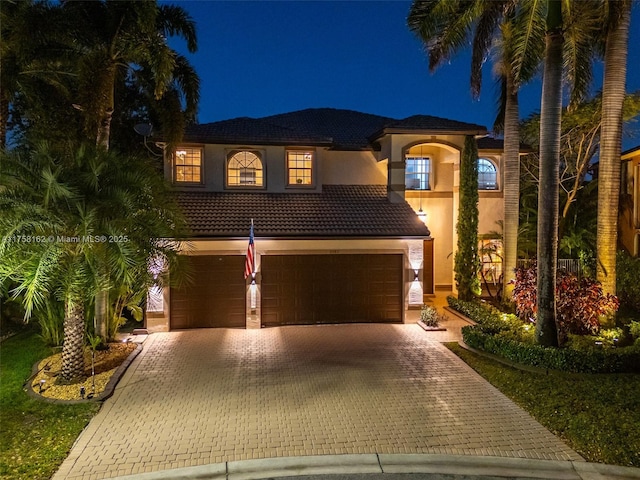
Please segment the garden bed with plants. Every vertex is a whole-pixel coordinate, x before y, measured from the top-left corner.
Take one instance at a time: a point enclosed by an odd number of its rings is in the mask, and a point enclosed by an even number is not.
[[[640,372],[640,321],[628,321],[619,326],[602,327],[601,319],[608,320],[618,307],[617,298],[603,294],[600,287],[595,281],[562,273],[558,275],[557,296],[557,319],[559,347],[545,347],[537,344],[535,336],[535,267],[517,269],[514,296],[517,315],[504,312],[485,302],[467,302],[448,296],[449,306],[474,321],[476,325],[462,327],[462,334],[465,344],[472,348],[499,356],[515,363],[548,369],[572,372],[599,373]]]
[[[612,332],[606,330],[597,335],[579,336],[571,336],[569,341],[561,348],[544,347],[535,343],[535,326],[522,321],[512,314],[506,314],[487,304],[461,301],[452,297],[448,298],[450,307],[463,314],[477,324],[462,327],[462,335],[465,344],[472,348],[499,356],[516,363],[542,368],[574,372],[597,373],[632,372],[640,372],[640,343],[636,340],[634,344],[626,346],[616,346],[620,343],[613,335],[622,335],[620,329],[616,329]]]
[[[29,383],[33,392],[45,398],[54,400],[79,401],[86,399],[99,398],[118,369],[139,346],[134,343],[112,343],[106,345],[106,348],[93,352],[88,347],[85,352],[85,369],[83,380],[69,384],[57,381],[62,365],[61,353],[56,353],[40,361],[34,369],[35,373]],[[91,359],[94,352],[95,357]]]

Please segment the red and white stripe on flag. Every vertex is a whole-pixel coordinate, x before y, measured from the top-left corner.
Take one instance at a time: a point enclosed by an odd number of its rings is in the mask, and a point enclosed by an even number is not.
[[[245,262],[245,266],[244,279],[251,275],[255,272],[255,256],[254,233],[253,224],[252,222],[250,229],[249,245],[248,246]]]

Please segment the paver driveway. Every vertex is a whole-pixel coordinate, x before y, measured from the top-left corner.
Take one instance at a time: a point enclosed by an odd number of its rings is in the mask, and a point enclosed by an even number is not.
[[[354,453],[426,453],[488,455],[563,460],[580,459],[578,455],[485,381],[416,325],[337,325],[244,330],[210,329],[152,334],[116,390],[79,439],[54,479],[92,479],[227,461],[285,456]]]

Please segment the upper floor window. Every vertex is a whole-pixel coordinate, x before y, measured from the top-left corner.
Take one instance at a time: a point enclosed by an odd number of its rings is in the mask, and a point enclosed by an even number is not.
[[[431,188],[430,184],[431,168],[432,162],[430,157],[426,156],[407,154],[406,156],[405,179],[405,190],[428,190]]]
[[[288,186],[296,186],[312,185],[313,179],[313,152],[307,151],[287,151],[287,164]]]
[[[202,148],[180,147],[175,150],[174,157],[174,181],[177,183],[202,183]]]
[[[227,186],[241,186],[260,187],[264,185],[263,164],[258,152],[250,151],[240,151],[232,154],[228,160],[227,171]]]
[[[497,169],[495,164],[491,161],[485,158],[478,158],[478,190],[497,190],[498,186]]]

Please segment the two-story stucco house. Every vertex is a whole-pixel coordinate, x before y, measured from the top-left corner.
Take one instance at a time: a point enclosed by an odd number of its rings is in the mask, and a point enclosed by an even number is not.
[[[458,211],[458,173],[464,138],[469,134],[479,139],[480,234],[496,230],[496,222],[503,218],[501,159],[502,141],[483,138],[488,132],[483,126],[423,115],[398,120],[354,111],[334,109],[310,109],[261,118],[240,118],[189,127],[180,146],[165,153],[165,174],[173,184],[192,231],[191,248],[194,282],[186,287],[165,290],[163,300],[150,309],[147,327],[157,330],[209,327],[242,327],[355,322],[406,322],[406,310],[423,304],[423,295],[453,287],[453,254],[457,242],[455,228]],[[252,219],[255,226],[256,282],[243,278],[250,226]]]
[[[621,194],[621,205],[619,223],[619,240],[622,245],[632,256],[640,256],[640,145],[622,153],[621,157],[622,163]]]

